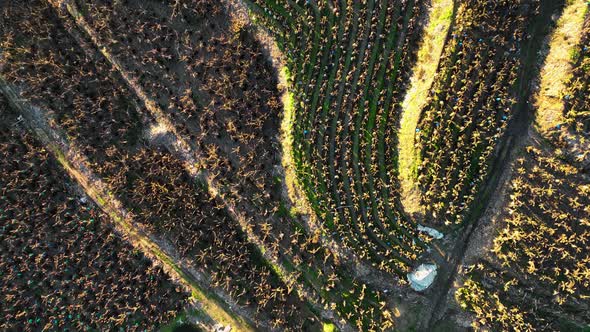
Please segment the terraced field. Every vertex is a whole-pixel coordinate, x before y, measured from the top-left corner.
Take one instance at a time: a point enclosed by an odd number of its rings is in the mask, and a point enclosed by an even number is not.
[[[252,307],[253,320],[258,320],[257,315],[270,315],[264,319],[278,325],[286,323],[289,315],[296,313],[301,325],[307,323],[301,314],[306,311],[296,293],[287,294],[287,287],[251,246],[238,223],[229,217],[225,207],[221,205],[203,189],[205,185],[186,170],[181,160],[175,158],[162,146],[147,146],[151,127],[158,126],[128,89],[106,61],[80,37],[80,44],[67,30],[51,7],[38,2],[28,7],[15,7],[4,16],[13,20],[4,34],[22,42],[16,47],[6,51],[7,64],[3,69],[5,79],[21,87],[23,97],[30,97],[33,104],[43,108],[87,161],[84,165],[102,179],[110,197],[117,199],[120,204],[147,233],[158,237],[161,246],[172,246],[171,252],[207,280],[207,287],[222,290],[239,304]],[[57,91],[63,92],[57,99],[51,96]],[[25,11],[34,14],[25,21]],[[157,138],[151,138],[152,142],[157,142]],[[41,80],[38,75],[46,75]]]
[[[590,328],[588,270],[590,158],[588,140],[589,4],[579,0],[389,0],[226,0],[219,2],[203,0],[29,0],[0,3],[0,146],[2,174],[0,281],[4,305],[0,306],[0,328],[11,330],[59,330],[354,331],[581,330]]]

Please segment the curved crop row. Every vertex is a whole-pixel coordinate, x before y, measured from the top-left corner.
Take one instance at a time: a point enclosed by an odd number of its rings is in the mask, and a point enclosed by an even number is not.
[[[420,151],[419,182],[423,192],[422,201],[429,218],[436,224],[449,224],[461,222],[467,209],[473,201],[488,172],[488,167],[496,147],[514,113],[519,96],[519,79],[522,66],[523,46],[528,38],[527,28],[534,18],[539,7],[539,0],[507,1],[486,1],[472,0],[463,2],[458,11],[452,38],[446,46],[437,76],[431,90],[427,106],[423,110],[417,131],[417,144]]]
[[[418,237],[415,226],[402,212],[396,187],[395,125],[399,120],[399,106],[405,88],[406,76],[414,57],[413,51],[420,34],[418,20],[424,9],[424,4],[418,1],[403,1],[392,3],[371,0],[364,2],[343,1],[323,2],[308,1],[285,9],[301,23],[290,27],[291,34],[299,37],[291,43],[280,44],[287,57],[291,88],[296,101],[293,131],[294,145],[293,153],[299,178],[311,204],[322,221],[325,230],[339,242],[351,249],[361,258],[370,262],[379,269],[400,275],[404,274],[423,249],[423,240]],[[272,10],[271,1],[253,1],[255,6]],[[260,19],[264,25],[267,18],[263,15]]]

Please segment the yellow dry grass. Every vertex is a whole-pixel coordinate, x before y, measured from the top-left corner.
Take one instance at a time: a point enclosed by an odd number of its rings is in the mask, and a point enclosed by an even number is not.
[[[577,0],[569,0],[563,12],[551,37],[549,44],[549,51],[541,72],[541,76],[540,87],[536,97],[536,105],[537,110],[536,121],[536,126],[540,133],[544,134],[564,121],[563,114],[564,105],[562,100],[563,92],[566,88],[565,84],[572,75],[572,69],[571,56],[575,47],[579,44],[581,36],[585,14],[588,10],[588,6],[585,1]]]

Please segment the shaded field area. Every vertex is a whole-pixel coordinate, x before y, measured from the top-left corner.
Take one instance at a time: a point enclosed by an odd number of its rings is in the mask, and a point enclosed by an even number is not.
[[[137,331],[164,324],[185,308],[189,294],[174,284],[162,270],[113,231],[105,214],[83,195],[79,193],[79,189],[64,173],[59,164],[34,138],[19,127],[17,117],[10,113],[7,101],[0,97],[0,158],[1,186],[0,213],[1,227],[0,286],[3,296],[1,328],[23,330],[54,330],[115,329],[122,326]]]

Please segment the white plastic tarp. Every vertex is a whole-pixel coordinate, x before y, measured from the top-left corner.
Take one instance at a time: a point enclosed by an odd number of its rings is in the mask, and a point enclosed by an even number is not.
[[[408,279],[412,288],[417,291],[422,291],[426,289],[431,285],[435,278],[437,274],[437,266],[434,264],[421,264],[417,269],[412,272],[407,274]]]
[[[420,225],[419,223],[417,227],[418,231],[426,233],[435,239],[441,239],[444,237],[443,233],[440,232],[433,228]]]

